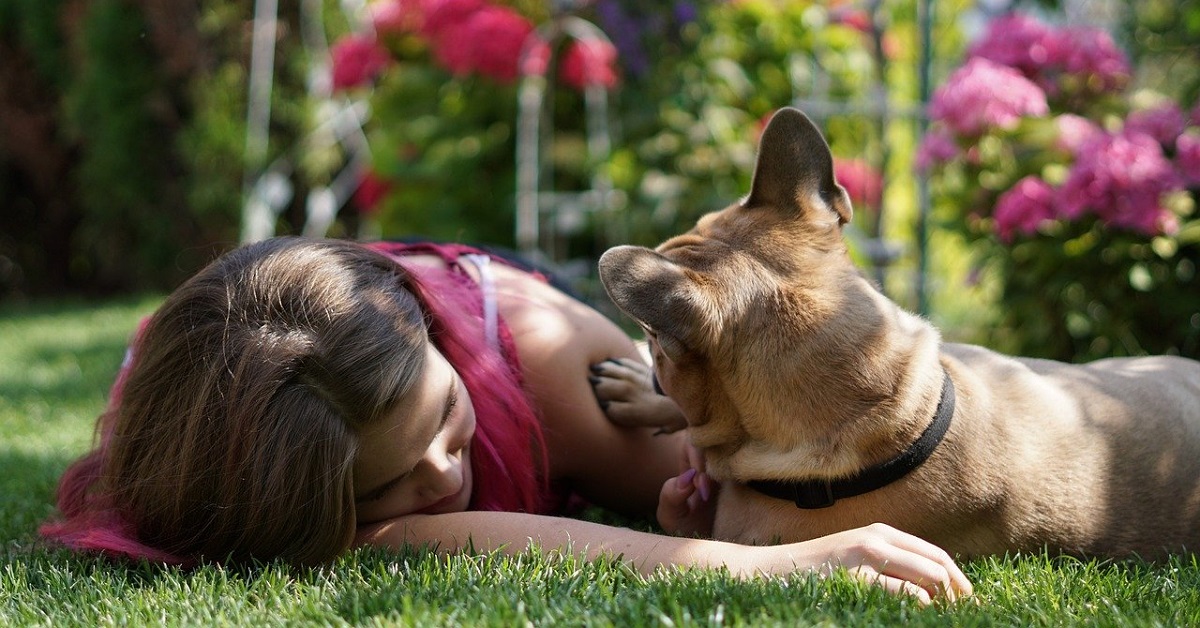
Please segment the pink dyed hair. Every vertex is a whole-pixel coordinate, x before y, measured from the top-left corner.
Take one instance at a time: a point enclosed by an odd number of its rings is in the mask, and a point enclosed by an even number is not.
[[[548,481],[547,454],[540,421],[523,387],[521,374],[511,337],[502,327],[502,339],[507,356],[487,345],[482,323],[483,313],[478,289],[469,278],[435,270],[414,268],[409,270],[414,279],[409,286],[429,315],[428,325],[431,340],[458,372],[467,387],[478,420],[471,453],[474,487],[471,508],[475,510],[540,513],[553,507]],[[385,253],[400,245],[383,243],[370,247]]]

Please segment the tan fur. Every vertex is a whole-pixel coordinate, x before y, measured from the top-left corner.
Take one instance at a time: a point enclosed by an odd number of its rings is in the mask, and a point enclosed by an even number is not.
[[[850,201],[834,181],[829,150],[819,132],[801,112],[786,108],[774,117],[763,135],[751,193],[744,201],[702,218],[692,230],[653,249],[625,246],[609,250],[600,261],[601,277],[615,303],[647,329],[659,381],[687,415],[693,442],[705,452],[709,473],[722,484],[714,530],[717,538],[758,543],[802,540],[881,521],[926,538],[961,556],[1048,549],[1079,555],[1161,557],[1165,553],[1200,547],[1200,362],[1170,357],[1104,360],[1084,365],[1008,357],[980,347],[943,343],[935,327],[891,302],[857,271],[846,254],[839,226],[850,219]],[[737,483],[753,479],[807,479],[844,477],[903,452],[933,420],[945,368],[957,390],[957,405],[947,437],[923,465],[892,485],[815,510],[800,510],[792,502],[766,497]]]

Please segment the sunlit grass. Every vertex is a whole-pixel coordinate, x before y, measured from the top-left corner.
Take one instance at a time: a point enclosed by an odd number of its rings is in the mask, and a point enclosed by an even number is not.
[[[0,534],[4,543],[0,567],[0,624],[67,626],[173,624],[199,625],[360,624],[420,626],[499,625],[624,625],[1035,626],[1087,625],[1200,626],[1200,566],[1192,556],[1159,565],[1088,562],[1034,555],[973,561],[963,565],[976,587],[975,603],[922,607],[843,578],[821,580],[800,576],[770,581],[737,582],[720,572],[665,573],[645,579],[615,561],[588,562],[535,552],[514,556],[467,554],[444,559],[417,549],[400,552],[359,551],[324,569],[298,570],[275,564],[231,568],[209,565],[188,571],[144,565],[116,564],[41,546],[36,541],[36,525],[51,513],[54,482],[68,462],[88,447],[93,423],[137,321],[157,304],[157,298],[146,298],[95,304],[74,303],[0,308]]]

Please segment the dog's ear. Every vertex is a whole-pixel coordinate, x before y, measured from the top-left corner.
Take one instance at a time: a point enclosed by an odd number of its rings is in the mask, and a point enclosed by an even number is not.
[[[771,206],[805,212],[813,209],[826,212],[825,216],[837,216],[839,226],[850,221],[852,214],[851,204],[847,194],[835,179],[831,152],[821,133],[808,117],[799,110],[790,107],[781,109],[773,116],[762,133],[757,160],[750,193],[743,203],[744,207]]]
[[[668,358],[677,361],[696,348],[692,345],[697,331],[705,327],[703,323],[704,310],[699,304],[703,302],[686,270],[653,250],[642,247],[625,245],[615,247],[605,252],[599,260],[599,276],[612,301],[623,311],[652,333]]]

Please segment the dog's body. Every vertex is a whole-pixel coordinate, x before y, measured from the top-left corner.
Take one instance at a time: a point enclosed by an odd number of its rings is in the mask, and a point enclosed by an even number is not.
[[[723,483],[713,530],[716,538],[759,543],[798,541],[881,521],[930,540],[963,557],[1047,548],[1079,555],[1160,557],[1165,553],[1200,548],[1200,362],[1168,357],[1104,360],[1080,366],[1043,360],[1011,358],[979,347],[944,343],[934,327],[888,300],[851,264],[839,228],[850,218],[849,200],[834,181],[829,150],[816,128],[797,110],[782,110],[765,129],[751,193],[744,201],[701,219],[692,231],[669,240],[654,250],[619,246],[601,257],[601,276],[615,303],[647,329],[659,381],[687,416],[692,442],[704,452],[710,475]],[[748,481],[836,479],[851,476],[903,453],[934,421],[946,376],[956,393],[948,432],[925,461],[893,483],[818,509],[804,509],[746,486]]]

